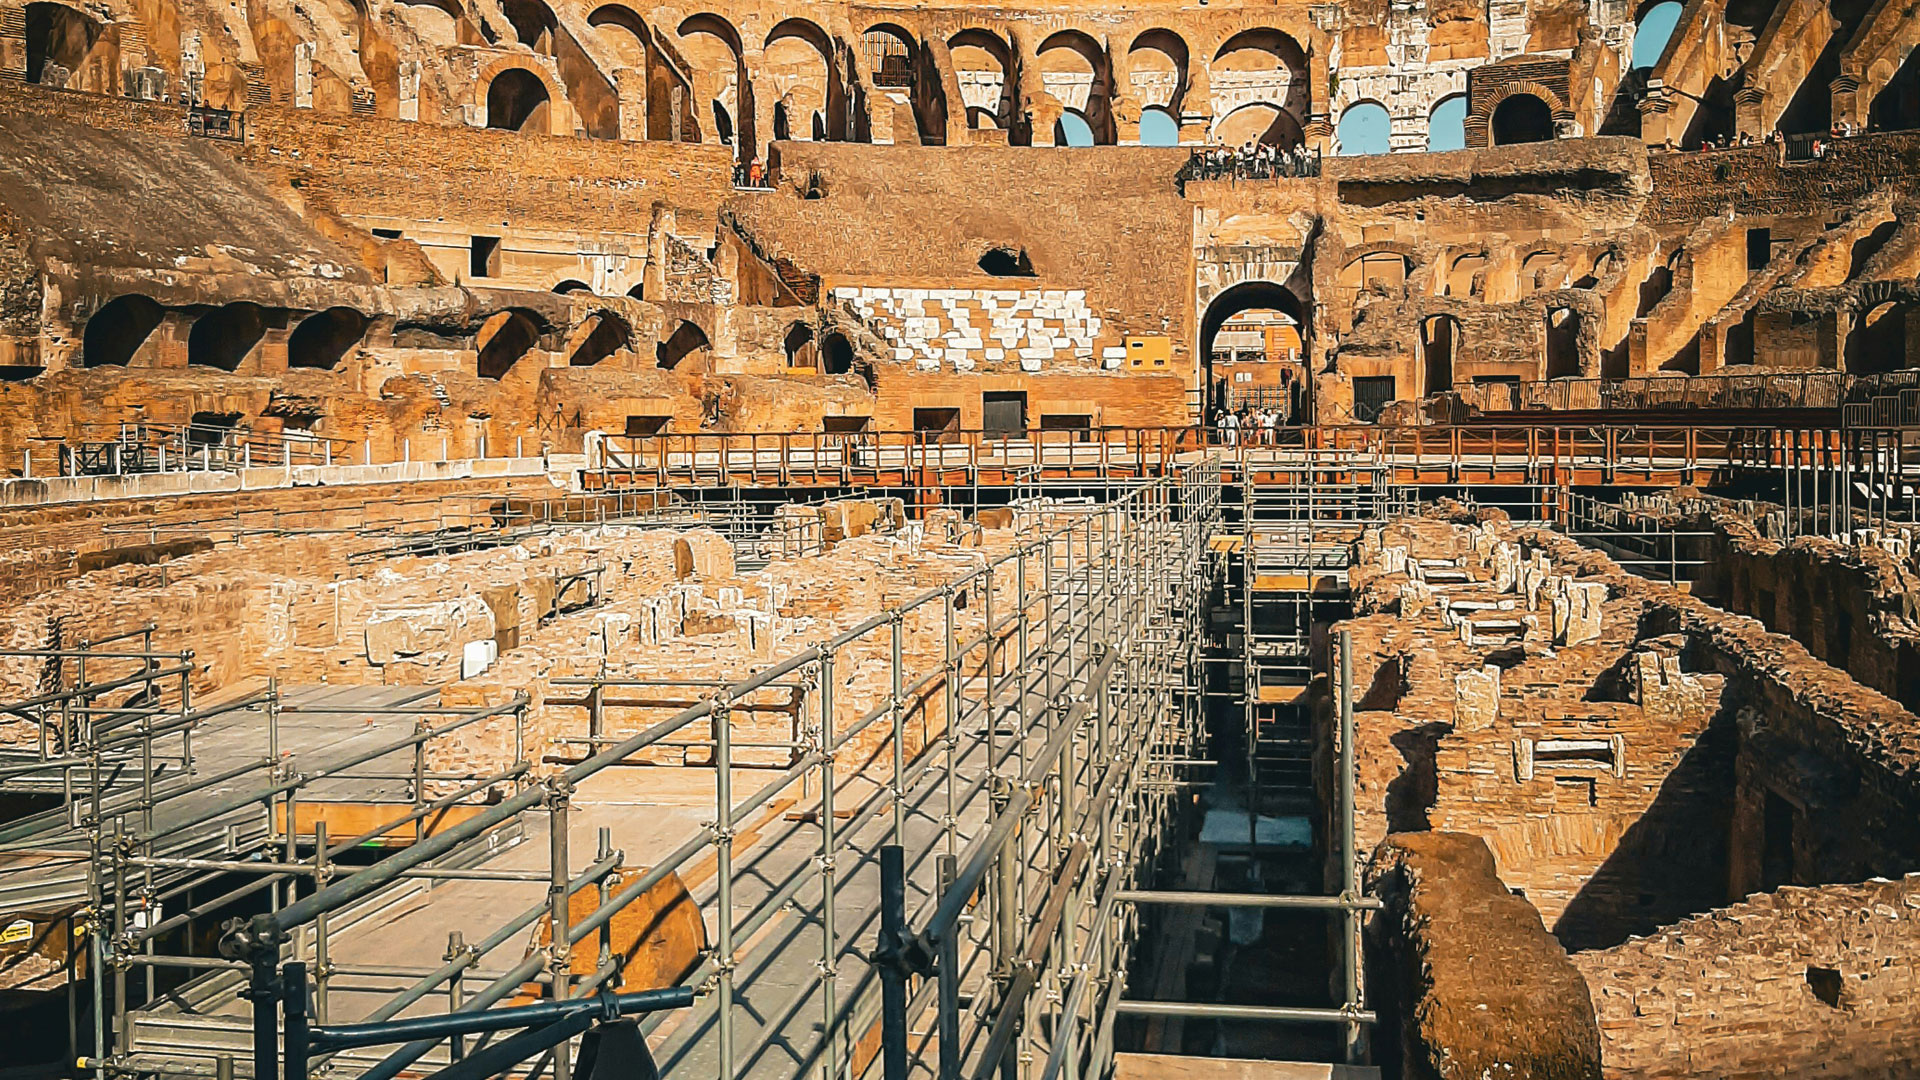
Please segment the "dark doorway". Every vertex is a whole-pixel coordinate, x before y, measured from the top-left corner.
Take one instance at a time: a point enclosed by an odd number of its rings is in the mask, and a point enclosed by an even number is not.
[[[517,131],[530,130],[536,133],[546,133],[550,97],[545,86],[537,76],[523,69],[512,68],[501,72],[489,86],[487,124],[489,128]]]
[[[1023,392],[984,392],[982,396],[982,426],[988,439],[1024,439],[1027,431],[1026,412],[1027,395]]]
[[[358,344],[365,334],[369,320],[353,309],[337,306],[310,316],[298,325],[288,339],[288,365],[292,368],[311,368],[331,370]]]
[[[529,351],[539,338],[539,329],[529,316],[519,311],[501,312],[483,325],[480,337],[484,340],[478,351],[476,373],[481,378],[498,380],[505,376],[519,359]]]
[[[234,372],[264,336],[266,326],[263,309],[258,305],[248,302],[238,302],[218,309],[198,318],[189,333],[188,358],[189,365],[214,367],[229,372]]]
[[[1554,138],[1554,126],[1551,110],[1545,101],[1531,94],[1520,93],[1509,96],[1496,107],[1490,120],[1493,145],[1505,145],[1549,141]]]
[[[956,408],[914,408],[913,413],[913,430],[926,442],[948,442],[957,438],[960,422],[960,410]]]
[[[1793,848],[1797,811],[1793,804],[1769,789],[1765,795],[1761,881],[1761,890],[1770,892],[1783,885],[1792,884],[1794,879],[1794,859]]]
[[[26,82],[61,87],[67,86],[96,41],[101,29],[101,25],[74,9],[57,3],[30,3],[25,8]],[[62,72],[58,78],[48,78],[50,66]]]
[[[1421,339],[1425,362],[1425,394],[1441,393],[1453,388],[1453,364],[1460,331],[1459,321],[1449,315],[1432,316],[1423,323]]]
[[[698,353],[704,356],[709,346],[709,339],[702,329],[692,322],[682,322],[668,338],[658,344],[656,351],[658,368],[673,370],[690,356]]]
[[[1569,308],[1557,308],[1549,311],[1546,318],[1545,349],[1545,374],[1547,378],[1576,377],[1582,373],[1578,343],[1581,323],[1578,312]]]
[[[1354,395],[1353,420],[1363,423],[1375,423],[1385,407],[1396,399],[1396,384],[1394,376],[1364,376],[1353,379]]]
[[[140,294],[118,297],[101,308],[85,323],[82,354],[84,367],[93,367],[106,365],[127,366],[164,318],[165,310],[156,302]]]
[[[1032,277],[1036,276],[1025,249],[997,248],[989,251],[981,257],[978,263],[980,269],[990,275],[1000,277]]]
[[[853,358],[853,350],[849,341],[843,334],[831,333],[824,338],[822,344],[822,359],[823,371],[830,375],[846,374],[851,370]]]
[[[1878,131],[1910,129],[1920,127],[1920,47],[1909,52],[1904,62],[1894,76],[1873,100],[1869,112],[1869,129]]]

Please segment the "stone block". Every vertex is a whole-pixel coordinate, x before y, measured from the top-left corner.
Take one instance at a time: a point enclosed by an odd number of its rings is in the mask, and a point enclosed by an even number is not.
[[[710,530],[694,530],[677,537],[674,546],[674,563],[676,579],[683,580],[696,577],[704,579],[729,578],[734,574],[734,554],[732,546],[725,538]]]
[[[1487,665],[1478,671],[1464,671],[1455,675],[1454,725],[1456,730],[1463,733],[1485,730],[1491,727],[1498,716],[1500,692],[1500,669],[1492,665]]]

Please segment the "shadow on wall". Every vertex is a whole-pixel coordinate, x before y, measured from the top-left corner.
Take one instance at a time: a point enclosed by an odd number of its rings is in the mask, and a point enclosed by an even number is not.
[[[1597,868],[1554,925],[1553,932],[1569,952],[1606,947],[1728,902],[1731,838],[1738,738],[1728,693],[1719,712],[1664,779],[1651,805],[1627,830],[1610,856]]]

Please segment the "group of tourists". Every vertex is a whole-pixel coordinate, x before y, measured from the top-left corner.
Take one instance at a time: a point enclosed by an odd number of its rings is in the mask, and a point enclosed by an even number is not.
[[[1243,445],[1277,445],[1279,429],[1289,422],[1283,408],[1274,406],[1242,406],[1238,411],[1222,407],[1215,413],[1215,423],[1221,443],[1228,447]]]
[[[1302,178],[1318,175],[1319,158],[1299,144],[1285,150],[1273,145],[1249,140],[1236,150],[1223,145],[1217,145],[1198,152],[1195,157],[1197,179],[1253,179]]]

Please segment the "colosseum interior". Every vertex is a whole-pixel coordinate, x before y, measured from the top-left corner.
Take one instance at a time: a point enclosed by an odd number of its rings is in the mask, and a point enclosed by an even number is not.
[[[1186,0],[648,5],[599,0],[0,0],[0,1080],[540,1080],[1601,1080],[1920,1077],[1920,10],[1909,0]]]

